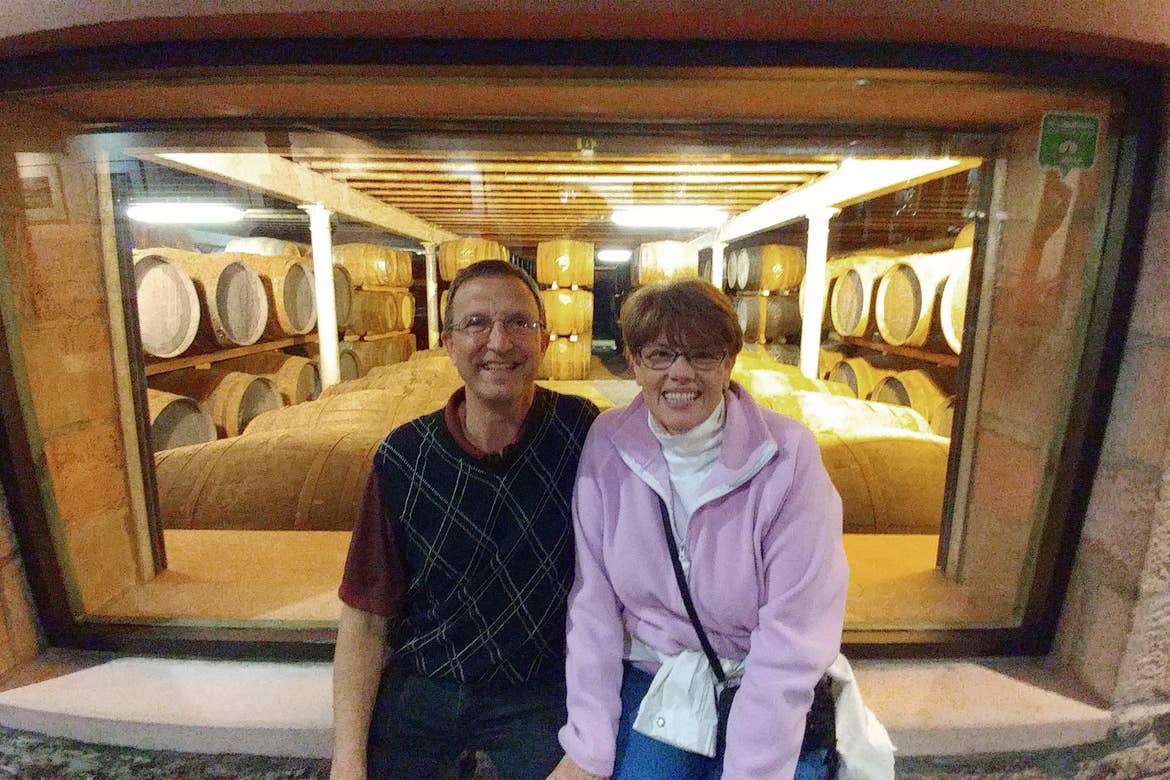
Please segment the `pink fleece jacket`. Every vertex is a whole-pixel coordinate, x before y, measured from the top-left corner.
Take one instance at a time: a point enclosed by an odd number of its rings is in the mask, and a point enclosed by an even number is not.
[[[688,586],[716,654],[746,660],[742,685],[731,711],[723,772],[724,780],[792,779],[814,685],[839,653],[848,573],[842,542],[842,503],[824,468],[814,436],[799,423],[759,406],[740,385],[733,383],[726,396],[726,424],[720,455],[705,483],[685,541],[691,562]],[[673,574],[655,492],[669,504],[669,472],[660,445],[648,426],[646,405],[640,396],[626,407],[605,411],[594,423],[582,452],[573,501],[577,575],[569,598],[567,678],[569,719],[558,735],[567,754],[582,768],[600,775],[612,774],[619,714],[624,631],[665,654],[700,648]]]

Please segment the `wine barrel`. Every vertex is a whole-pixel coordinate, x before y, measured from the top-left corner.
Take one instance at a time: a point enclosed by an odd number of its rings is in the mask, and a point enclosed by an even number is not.
[[[148,388],[147,395],[150,424],[150,440],[153,452],[216,440],[217,434],[214,422],[195,400],[187,397]]]
[[[415,351],[406,361],[387,365],[370,367],[364,376],[357,380],[338,384],[325,390],[321,397],[326,397],[356,390],[372,388],[397,389],[415,386],[431,386],[453,390],[462,384],[462,379],[445,349]]]
[[[722,281],[723,288],[729,291],[733,291],[738,289],[740,250],[726,250],[724,257],[724,278]]]
[[[698,253],[695,247],[685,242],[668,240],[646,243],[639,245],[630,262],[631,284],[636,287],[670,279],[696,277],[698,273]]]
[[[909,407],[859,400],[851,396],[801,389],[782,389],[778,392],[771,392],[762,382],[752,394],[760,404],[799,421],[813,431],[847,431],[850,436],[860,436],[867,432],[880,437],[892,430],[899,430],[920,433],[931,433],[932,429],[927,419]]]
[[[159,374],[149,378],[149,385],[153,388],[193,398],[208,411],[220,435],[227,437],[239,435],[254,417],[265,411],[283,406],[283,399],[273,383],[268,379],[241,372],[206,369],[194,369]]]
[[[140,258],[134,265],[136,298],[142,347],[146,354],[160,358],[170,358],[180,355],[190,347],[196,337],[200,322],[200,303],[196,288],[188,274],[178,265],[160,256],[154,255]]]
[[[915,369],[896,373],[879,380],[871,394],[871,399],[880,402],[908,406],[929,419],[941,400],[949,394],[935,374],[927,370]]]
[[[736,271],[738,278],[737,288],[744,290],[766,290],[774,292],[785,292],[797,289],[803,277],[805,268],[805,258],[803,250],[798,247],[778,244],[743,247],[737,253]]]
[[[853,398],[852,393],[847,386],[838,383],[803,376],[796,367],[777,364],[775,368],[743,368],[737,365],[732,372],[732,378],[744,386],[750,394],[756,397],[779,397],[796,391],[819,392]]]
[[[242,256],[250,267],[257,272],[263,283],[268,303],[269,319],[265,331],[266,336],[275,339],[296,335],[303,335],[312,331],[316,323],[315,285],[313,275],[295,256],[267,256],[251,254]]]
[[[864,337],[873,332],[874,325],[872,316],[874,296],[879,279],[896,261],[894,256],[855,256],[835,281],[830,299],[830,316],[833,328],[840,335],[848,337]]]
[[[321,392],[320,372],[316,364],[310,358],[272,351],[256,353],[216,363],[216,368],[229,371],[236,371],[263,377],[269,379],[275,386],[286,405],[299,404],[316,398]]]
[[[344,267],[349,273],[355,286],[409,287],[412,282],[412,254],[406,251],[368,243],[348,243],[333,246],[333,262]]]
[[[412,390],[401,385],[394,388],[368,387],[321,397],[313,401],[265,412],[252,420],[245,435],[250,436],[280,430],[315,430],[319,429],[374,432],[381,431],[383,435],[400,424],[399,409]]]
[[[821,302],[821,337],[823,338],[832,328],[831,312],[830,303],[834,294],[837,280],[849,267],[848,262],[840,259],[827,261],[825,270],[826,280],[825,295]],[[798,300],[800,313],[803,319],[805,314],[806,300],[806,279],[802,279],[799,290]]]
[[[413,323],[415,304],[414,296],[408,290],[354,290],[350,319],[346,332],[354,335],[381,334],[409,330]]]
[[[267,237],[252,236],[254,237],[239,237],[230,239],[224,247],[223,251],[227,253],[240,253],[271,256],[281,256],[295,258],[302,257],[298,243]]]
[[[561,239],[557,240],[539,242],[537,246],[536,267],[537,281],[542,284],[566,288],[576,285],[584,287],[592,287],[594,282],[594,247],[593,243]]]
[[[320,530],[343,531],[352,529],[374,455],[386,431],[320,430],[275,431],[174,449],[155,455],[155,466],[162,523],[165,528],[251,530]]]
[[[183,225],[158,224],[129,221],[132,246],[136,248],[159,247],[170,247],[190,251],[198,251],[193,242],[190,229]]]
[[[961,354],[969,285],[970,263],[965,263],[949,275],[941,290],[938,309],[940,329],[947,346],[956,354]]]
[[[800,334],[801,321],[797,296],[740,294],[736,296],[734,303],[738,319],[744,333],[744,340],[758,343],[769,342]]]
[[[852,390],[857,399],[869,399],[876,385],[884,378],[893,375],[905,367],[883,366],[862,357],[854,357],[840,359],[830,370],[827,379],[845,384]]]
[[[936,253],[907,256],[899,260],[884,273],[877,287],[874,311],[877,328],[883,339],[890,344],[920,347],[943,339],[935,315],[940,287],[951,273],[970,262],[971,249],[965,248]]]
[[[967,223],[959,232],[954,239],[953,248],[968,248],[973,247],[975,232],[975,223]]]
[[[554,337],[550,342],[538,372],[539,377],[557,380],[583,380],[588,378],[591,364],[591,336],[571,337]]]
[[[332,269],[334,288],[334,305],[338,328],[343,330],[349,323],[351,315],[354,290],[352,278],[348,270],[344,266],[333,264]],[[311,261],[302,260],[302,264],[312,275],[313,267]]]
[[[439,243],[438,264],[441,278],[446,281],[452,280],[458,271],[477,262],[490,259],[510,260],[509,250],[502,244],[493,240],[478,238],[464,238]]]
[[[815,433],[824,465],[842,500],[844,532],[849,533],[938,533],[940,527],[949,448],[948,440],[932,434],[890,429],[878,436],[872,431],[819,431]]]
[[[549,333],[567,336],[572,334],[591,335],[594,303],[592,291],[559,288],[542,290],[541,293],[546,312]]]
[[[932,411],[930,417],[931,430],[936,434],[951,439],[952,433],[956,396],[948,395],[939,402]]]
[[[206,254],[168,248],[153,248],[134,251],[135,265],[151,257],[160,257],[176,265],[188,274],[196,290],[200,307],[199,328],[194,343],[204,350],[215,350],[225,347],[250,345],[258,341],[264,333],[268,319],[268,303],[264,285],[257,273],[245,262],[246,255]]]
[[[391,334],[373,339],[351,342],[352,351],[365,369],[367,373],[376,367],[406,362],[415,349],[415,336],[408,332]]]
[[[358,357],[352,350],[352,342],[343,341],[338,344],[339,376],[342,383],[357,379],[363,375],[364,369]],[[313,360],[320,371],[320,349],[318,343],[307,343],[286,348],[288,352],[307,357]]]

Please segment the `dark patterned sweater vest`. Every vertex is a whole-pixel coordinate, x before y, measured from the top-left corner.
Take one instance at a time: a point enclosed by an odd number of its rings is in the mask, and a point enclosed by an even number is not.
[[[374,462],[391,531],[405,568],[408,583],[400,625],[392,640],[396,660],[411,665],[419,675],[468,682],[519,683],[563,667],[566,601],[573,578],[574,562],[570,501],[581,448],[598,408],[591,402],[538,387],[521,439],[498,458],[477,459],[461,449],[447,430],[441,409],[392,431],[380,448]]]

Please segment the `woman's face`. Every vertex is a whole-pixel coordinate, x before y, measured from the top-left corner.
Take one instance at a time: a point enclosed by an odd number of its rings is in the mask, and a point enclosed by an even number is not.
[[[661,336],[640,349],[634,356],[633,367],[635,378],[651,414],[669,432],[675,434],[687,432],[709,417],[718,405],[730,381],[732,362],[723,351],[713,353],[702,350],[683,350],[672,346]]]

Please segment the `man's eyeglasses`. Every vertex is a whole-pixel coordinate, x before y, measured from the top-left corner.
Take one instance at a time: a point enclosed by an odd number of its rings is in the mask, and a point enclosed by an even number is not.
[[[688,364],[697,370],[704,371],[712,370],[720,366],[727,357],[727,353],[722,351],[707,351],[685,352],[658,346],[647,346],[638,351],[638,359],[645,366],[654,370],[666,370],[681,356],[686,357]]]
[[[451,331],[460,331],[470,336],[479,338],[487,335],[496,323],[500,324],[508,336],[514,338],[519,338],[532,334],[541,330],[542,326],[539,320],[520,315],[516,315],[501,319],[495,319],[480,315],[472,315],[451,327]]]

